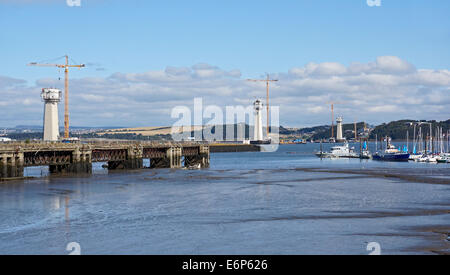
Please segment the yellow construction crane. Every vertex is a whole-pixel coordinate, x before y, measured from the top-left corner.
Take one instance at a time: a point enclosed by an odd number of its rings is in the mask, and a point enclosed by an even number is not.
[[[334,118],[335,120],[334,115],[334,105],[341,104],[345,104],[342,102],[337,102],[331,101],[326,103],[327,104],[331,104],[331,118],[332,122],[331,131],[331,138],[334,138]]]
[[[81,68],[85,67],[85,64],[77,65],[69,65],[69,58],[66,54],[65,59],[65,64],[39,64],[35,62],[28,64],[28,66],[54,67],[63,68],[65,69],[65,116],[64,123],[65,129],[64,136],[66,139],[69,138],[69,73],[69,68]]]
[[[277,82],[280,80],[270,79],[270,77],[268,73],[266,79],[247,79],[247,81],[256,82],[266,82],[267,96],[266,106],[267,108],[267,136],[269,139],[270,129],[270,115],[269,96],[269,88],[270,82]]]

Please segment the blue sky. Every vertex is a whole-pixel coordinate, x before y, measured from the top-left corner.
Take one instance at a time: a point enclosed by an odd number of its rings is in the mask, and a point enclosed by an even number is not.
[[[217,67],[224,71],[240,70],[242,79],[261,76],[265,71],[274,74],[287,74],[293,68],[300,68],[311,62],[318,64],[332,62],[348,66],[355,62],[367,64],[383,56],[394,56],[411,64],[417,69],[448,70],[450,66],[450,1],[396,0],[382,0],[381,7],[369,7],[365,0],[318,0],[314,1],[288,0],[269,1],[263,0],[178,0],[152,1],[81,0],[81,7],[68,7],[65,0],[20,1],[0,0],[0,61],[0,76],[28,81],[26,86],[32,87],[38,79],[59,77],[56,68],[32,68],[24,66],[29,62],[45,60],[68,54],[77,62],[89,64],[88,68],[71,73],[73,78],[78,79],[97,77],[106,79],[115,73],[142,73],[154,71],[163,71],[169,66],[184,68],[204,63]],[[297,126],[320,123],[322,117],[313,122],[308,117],[303,121],[285,120],[286,124]],[[95,124],[108,122],[80,117],[79,124]],[[397,119],[391,115],[381,119]],[[447,89],[445,80],[440,89]],[[148,121],[153,125],[158,121]]]

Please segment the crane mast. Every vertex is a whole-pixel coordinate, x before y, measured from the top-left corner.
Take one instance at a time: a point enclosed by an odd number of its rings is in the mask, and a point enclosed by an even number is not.
[[[85,67],[85,64],[75,65],[70,65],[69,62],[69,58],[66,54],[65,59],[65,64],[41,64],[34,62],[27,65],[30,66],[51,67],[64,68],[65,78],[65,83],[64,104],[65,108],[64,123],[64,136],[66,139],[69,138],[69,68],[81,68]]]
[[[331,120],[332,124],[331,125],[331,138],[334,138],[334,122],[335,118],[334,111],[334,106],[337,104],[345,104],[342,102],[336,102],[332,101],[330,102],[325,103],[327,104],[331,104]]]
[[[267,96],[266,102],[267,120],[267,138],[269,138],[270,132],[270,106],[269,102],[270,96],[269,91],[270,83],[273,82],[278,82],[278,80],[272,79],[271,80],[269,74],[267,74],[267,79],[247,79],[247,81],[256,82],[265,82],[266,84],[266,98]]]

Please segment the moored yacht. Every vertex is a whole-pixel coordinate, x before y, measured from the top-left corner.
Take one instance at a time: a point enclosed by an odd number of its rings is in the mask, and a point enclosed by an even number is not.
[[[450,153],[443,153],[437,158],[437,162],[440,163],[450,163]]]
[[[359,158],[358,154],[354,152],[354,147],[350,148],[349,144],[347,143],[346,143],[342,146],[336,146],[332,147],[330,152],[320,152],[316,154],[317,157],[324,158]]]
[[[414,161],[419,161],[419,158],[420,160],[423,156],[423,154],[411,154],[409,160]]]
[[[403,152],[397,149],[395,146],[390,143],[391,139],[387,137],[386,142],[387,140],[387,145],[386,149],[382,152],[378,152],[373,155],[373,160],[388,161],[409,161],[410,158],[410,154],[406,152]]]

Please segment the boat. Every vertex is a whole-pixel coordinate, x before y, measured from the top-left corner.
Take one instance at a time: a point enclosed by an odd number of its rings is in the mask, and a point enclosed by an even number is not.
[[[448,160],[446,158],[440,157],[436,160],[438,164],[439,163],[448,163]]]
[[[360,156],[361,159],[372,159],[372,156],[368,148],[368,145],[366,141],[365,141],[363,146],[362,149]]]
[[[359,158],[360,156],[356,153],[354,151],[354,147],[350,148],[349,144],[347,143],[346,143],[342,146],[336,146],[332,147],[330,152],[322,152],[316,153],[316,156],[320,158]]]
[[[372,156],[369,151],[363,151],[360,156],[360,159],[372,159]]]
[[[372,155],[371,155],[370,151],[366,150],[363,150],[360,156],[361,159],[372,159]]]
[[[409,160],[413,161],[417,161],[423,157],[423,154],[410,154],[410,156]]]
[[[421,163],[425,162],[429,162],[428,161],[429,156],[425,154],[423,155],[419,158],[418,158],[414,161],[419,162],[423,162]]]
[[[437,156],[433,155],[429,155],[431,156],[428,156],[426,162],[429,163],[437,163],[437,158],[438,160]]]
[[[424,155],[421,157],[415,160],[416,162],[429,163],[438,163],[440,161],[442,157],[437,155],[429,154],[428,155]]]
[[[390,138],[386,138],[387,145],[386,149],[382,152],[378,152],[373,155],[373,160],[384,161],[403,161],[407,162],[410,158],[410,154],[406,152],[398,150],[395,146],[390,143],[391,139]]]
[[[437,156],[437,162],[440,163],[450,163],[450,153],[445,153],[441,154],[438,158]]]

